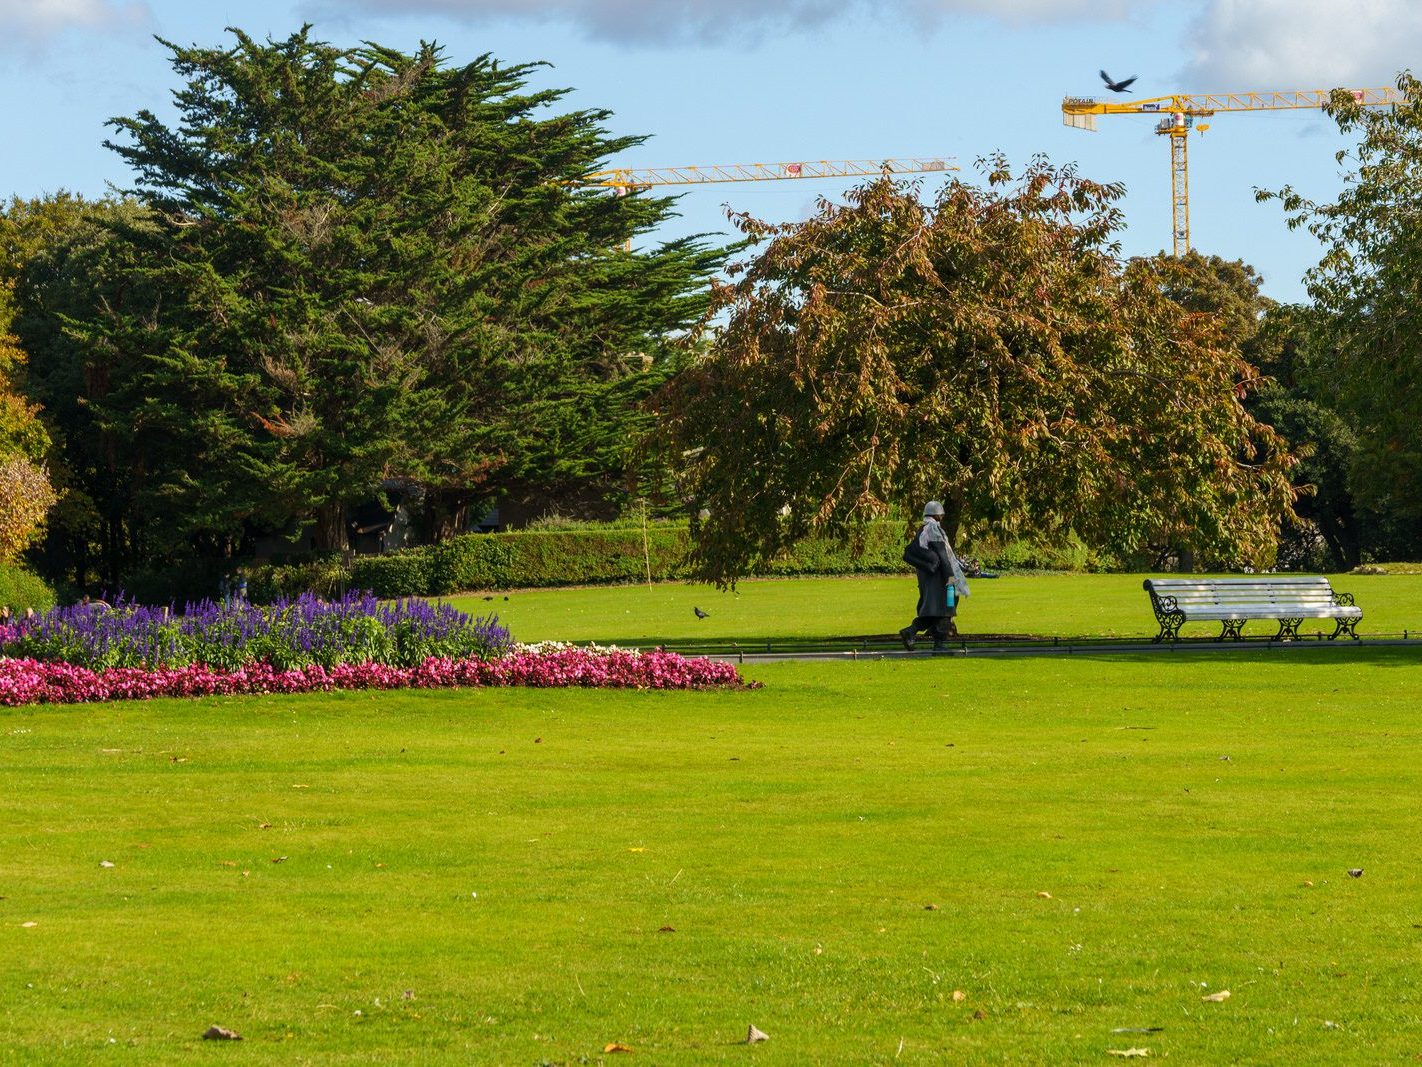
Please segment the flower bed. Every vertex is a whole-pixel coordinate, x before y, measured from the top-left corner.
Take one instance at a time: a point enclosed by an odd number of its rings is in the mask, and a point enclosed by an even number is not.
[[[309,594],[263,607],[247,603],[218,604],[210,601],[186,604],[182,611],[123,603],[113,606],[89,604],[58,608],[0,634],[0,655],[103,670],[111,668],[163,669],[199,665],[229,670],[262,663],[281,670],[362,662],[413,668],[431,658],[464,659],[497,657],[511,646],[510,634],[495,617],[475,619],[445,604],[434,605],[417,599],[383,604],[367,593],[353,593],[332,602]]]
[[[542,651],[515,650],[493,660],[430,658],[410,668],[368,662],[280,669],[264,662],[228,669],[197,665],[158,669],[119,667],[96,671],[75,665],[26,659],[0,659],[0,706],[95,702],[117,700],[271,693],[300,693],[346,689],[375,689],[513,686],[663,689],[741,688],[745,686],[733,664],[660,652],[636,652],[611,649],[562,648]]]

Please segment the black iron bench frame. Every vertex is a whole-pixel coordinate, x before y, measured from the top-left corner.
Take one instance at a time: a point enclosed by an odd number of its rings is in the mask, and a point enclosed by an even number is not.
[[[1329,641],[1345,635],[1357,640],[1356,626],[1363,616],[1351,593],[1334,591],[1327,577],[1303,578],[1296,576],[1262,577],[1251,578],[1206,578],[1146,579],[1142,587],[1148,592],[1160,631],[1152,641],[1178,640],[1181,627],[1190,621],[1219,621],[1223,627],[1217,640],[1243,640],[1243,624],[1254,619],[1278,620],[1279,630],[1270,640],[1283,641],[1298,638],[1298,626],[1308,618],[1331,619],[1336,623]],[[1205,589],[1212,602],[1181,605],[1179,596],[1168,590],[1190,585],[1198,596]],[[1313,591],[1315,604],[1300,603],[1299,592]],[[1249,593],[1248,600],[1229,600],[1229,594]],[[1291,590],[1295,595],[1292,601],[1287,595]],[[1326,590],[1328,603],[1321,598]],[[1283,603],[1270,603],[1276,598]]]

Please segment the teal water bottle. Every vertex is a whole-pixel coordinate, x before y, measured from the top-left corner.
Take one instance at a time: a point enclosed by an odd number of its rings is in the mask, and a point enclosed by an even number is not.
[[[949,584],[946,589],[946,606],[951,609],[955,606],[956,600],[956,586]]]

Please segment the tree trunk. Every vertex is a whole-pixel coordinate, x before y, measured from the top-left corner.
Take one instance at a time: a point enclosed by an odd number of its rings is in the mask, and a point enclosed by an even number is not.
[[[428,492],[418,516],[419,529],[424,538],[436,544],[464,532],[466,526],[470,504],[468,496],[463,492],[433,490]]]
[[[962,524],[966,505],[966,497],[962,490],[946,494],[943,503],[945,511],[941,523],[950,543],[956,547],[958,535]]]
[[[317,509],[313,529],[314,548],[319,552],[344,552],[348,547],[344,505],[340,503],[328,503]]]

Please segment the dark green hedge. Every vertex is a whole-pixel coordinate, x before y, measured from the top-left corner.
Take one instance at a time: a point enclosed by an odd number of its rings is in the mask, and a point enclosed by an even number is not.
[[[684,527],[652,526],[646,532],[645,550],[641,528],[538,530],[460,536],[440,544],[355,559],[347,571],[338,560],[286,565],[260,565],[248,569],[250,598],[265,601],[311,589],[324,594],[337,593],[342,585],[370,590],[379,596],[440,595],[472,589],[501,589],[646,581],[649,563],[652,581],[684,579],[688,532]],[[856,558],[844,541],[814,540],[803,543],[787,558],[775,562],[767,573],[786,576],[900,572],[906,569],[900,560],[902,528],[888,522],[871,530],[862,556]]]
[[[684,579],[688,532],[686,528],[656,524],[647,529],[644,555],[643,531],[637,527],[557,529],[464,535],[439,544],[379,555],[357,557],[348,567],[337,557],[292,564],[265,564],[247,568],[250,598],[261,603],[310,590],[330,597],[347,588],[369,589],[382,598],[441,595],[470,590],[645,582],[649,563],[653,581]],[[860,554],[855,554],[846,540],[814,539],[800,543],[790,555],[771,564],[766,573],[779,576],[839,575],[907,572],[901,560],[903,526],[893,521],[871,526]],[[986,568],[1100,570],[1099,562],[1077,543],[1053,547],[1016,540],[1002,545],[985,541],[972,552]]]
[[[16,615],[22,615],[26,607],[34,608],[38,612],[44,612],[54,606],[56,598],[53,589],[39,577],[17,564],[0,564],[0,605],[8,605]]]

